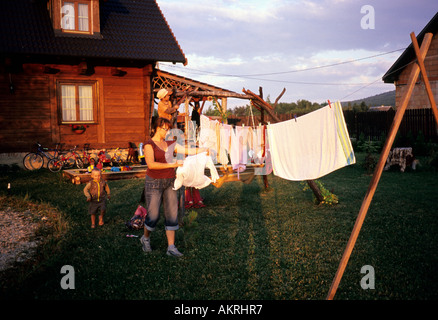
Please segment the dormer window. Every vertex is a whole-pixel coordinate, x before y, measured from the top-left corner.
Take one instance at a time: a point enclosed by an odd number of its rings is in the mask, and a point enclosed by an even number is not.
[[[99,0],[47,0],[47,6],[55,34],[55,36],[91,37],[101,39],[100,30]]]
[[[69,32],[90,33],[91,28],[90,27],[91,7],[89,2],[77,1],[62,1],[61,12],[61,27],[64,32]]]

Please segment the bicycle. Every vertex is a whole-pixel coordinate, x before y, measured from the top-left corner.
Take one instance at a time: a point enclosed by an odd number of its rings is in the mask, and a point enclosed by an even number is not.
[[[114,166],[119,166],[124,165],[124,161],[122,159],[122,152],[121,152],[118,147],[114,152],[114,154],[111,158],[111,165]]]
[[[79,169],[85,168],[84,167],[84,165],[80,157],[76,152],[77,146],[73,147],[75,148],[69,150],[69,153],[65,154],[61,154],[56,158],[50,159],[47,165],[48,169],[52,172],[58,172],[63,168],[67,169],[71,169],[75,166]]]
[[[49,161],[55,158],[57,158],[62,151],[63,143],[57,143],[55,149],[51,149],[44,147],[37,141],[37,152],[30,152],[23,157],[23,163],[24,167],[28,170],[37,170],[41,169],[44,163],[44,157]],[[53,155],[49,153],[53,151]]]
[[[84,144],[84,148],[81,156],[80,157],[85,167],[96,164],[98,161],[91,156],[91,153],[87,152],[90,150],[90,145],[91,144],[88,143]]]

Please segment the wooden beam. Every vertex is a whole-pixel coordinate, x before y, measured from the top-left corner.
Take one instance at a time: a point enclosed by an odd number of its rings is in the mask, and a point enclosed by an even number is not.
[[[126,75],[128,73],[121,68],[119,67],[114,67],[112,68],[111,69],[111,75],[114,76],[122,77]]]
[[[420,72],[419,66],[416,63],[413,67],[409,76],[408,87],[403,97],[401,106],[397,110],[386,141],[368,189],[364,199],[354,226],[345,250],[327,296],[327,300],[332,300],[334,297],[355,244],[366,215],[385,165],[391,148],[411,96]],[[420,61],[423,61],[427,53],[433,36],[431,33],[427,33],[423,40],[419,54],[416,58]],[[413,37],[413,33],[411,33],[411,38]]]
[[[241,94],[232,92],[222,91],[218,90],[212,91],[193,91],[188,93],[184,91],[178,90],[177,90],[175,94],[177,97],[186,95],[190,96],[194,96],[205,97],[212,96],[220,98],[232,98],[247,99],[251,99],[251,96]]]
[[[275,114],[271,106],[268,104],[262,99],[254,93],[249,90],[247,90],[243,89],[242,91],[251,97],[252,100],[254,104],[258,104],[257,105],[268,113],[274,121],[275,122],[279,122],[281,121]]]
[[[209,92],[214,91],[222,91],[221,88],[204,83],[184,77],[166,72],[167,71],[159,70],[158,68],[157,72],[157,76],[162,78],[169,79],[176,83],[179,83],[186,86],[197,87],[198,87],[203,91]],[[230,92],[232,91],[222,90],[225,92]],[[160,89],[158,88],[154,90],[158,91]]]
[[[264,109],[260,108],[260,122],[264,125],[266,124],[264,118]],[[263,175],[263,180],[265,189],[267,189],[269,188],[269,184],[267,175]],[[262,100],[263,98],[263,88],[261,87],[259,87],[259,96]],[[263,135],[264,139],[263,144],[263,150],[265,150],[267,136],[264,133]],[[263,151],[263,155],[265,155],[265,151]],[[251,100],[251,104],[253,104]]]
[[[266,102],[261,98],[257,95],[251,91],[244,88],[243,88],[242,92],[243,92],[247,95],[251,96],[254,99],[261,105],[263,105],[267,108],[272,110],[273,108],[271,105]],[[284,94],[285,89],[283,89],[283,91],[277,100]]]
[[[286,90],[286,88],[283,88],[282,92],[280,94],[275,101],[273,108],[274,110],[277,105],[280,98],[281,100],[281,98],[284,94]]]

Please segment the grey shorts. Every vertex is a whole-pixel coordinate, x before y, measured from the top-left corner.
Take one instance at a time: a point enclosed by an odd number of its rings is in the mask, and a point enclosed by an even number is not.
[[[106,200],[102,200],[98,202],[96,201],[94,201],[90,202],[88,210],[90,215],[95,215],[99,213],[99,210],[101,214],[106,212]]]

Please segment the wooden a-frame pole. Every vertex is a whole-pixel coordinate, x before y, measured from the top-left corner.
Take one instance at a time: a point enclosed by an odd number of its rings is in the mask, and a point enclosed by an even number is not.
[[[329,291],[327,296],[327,300],[332,300],[334,297],[354,246],[376,189],[388,156],[398,130],[411,96],[420,72],[420,67],[418,64],[414,64],[408,79],[407,89],[403,97],[401,105],[397,110],[391,126],[389,134],[382,151],[367,192],[364,199],[350,237]],[[410,34],[417,57],[417,61],[421,65],[428,51],[433,36],[430,32],[425,35],[420,49],[419,50],[417,40],[413,32]],[[428,79],[424,69],[423,78]],[[437,108],[433,104],[432,108]]]

